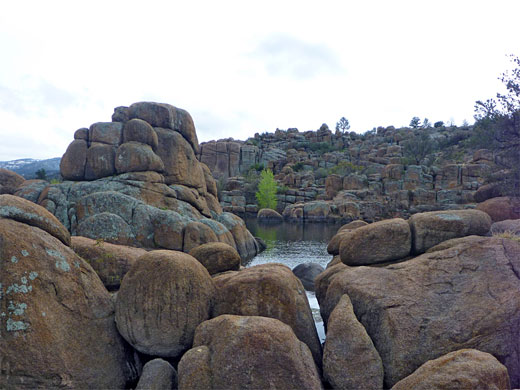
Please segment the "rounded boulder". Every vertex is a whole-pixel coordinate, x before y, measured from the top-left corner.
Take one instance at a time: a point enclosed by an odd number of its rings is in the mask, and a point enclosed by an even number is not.
[[[192,345],[195,328],[202,322],[210,318],[215,292],[215,286],[207,270],[193,257],[182,252],[163,250],[148,252],[137,260],[123,279],[116,301],[116,321],[119,332],[135,349],[145,354],[163,357],[179,357]]]
[[[303,263],[296,266],[292,271],[296,277],[298,277],[302,283],[305,289],[309,291],[315,291],[314,280],[320,273],[324,271],[323,267],[317,263],[308,262],[310,263]]]
[[[236,250],[228,244],[219,242],[210,242],[192,249],[189,254],[198,260],[208,271],[211,275],[227,271],[234,271],[239,270],[241,262],[241,258]]]

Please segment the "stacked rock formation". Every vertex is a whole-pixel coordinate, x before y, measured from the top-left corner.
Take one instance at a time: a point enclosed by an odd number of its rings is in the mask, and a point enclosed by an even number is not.
[[[35,198],[35,191],[40,190],[36,201],[57,216],[72,234],[119,244],[149,248],[160,248],[178,250],[187,252],[196,246],[209,242],[223,242],[237,249],[242,258],[250,258],[258,252],[258,246],[240,218],[222,211],[217,198],[217,187],[208,167],[197,160],[199,146],[192,117],[186,111],[167,104],[143,102],[116,108],[111,122],[102,122],[77,130],[61,161],[61,174],[66,181],[20,195]]]

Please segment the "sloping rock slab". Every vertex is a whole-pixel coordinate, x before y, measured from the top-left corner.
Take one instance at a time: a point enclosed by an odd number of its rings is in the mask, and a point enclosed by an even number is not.
[[[331,278],[317,278],[322,315],[326,321],[343,294],[348,294],[352,302],[356,316],[366,329],[382,359],[385,373],[385,386],[389,387],[410,374],[422,364],[450,352],[463,348],[473,348],[493,354],[508,370],[513,387],[520,387],[520,244],[512,240],[495,238],[489,238],[479,243],[471,242],[453,246],[448,249],[425,254],[408,261],[380,268],[368,267],[345,268],[334,274],[332,268],[326,272]],[[324,300],[321,283],[329,284]]]

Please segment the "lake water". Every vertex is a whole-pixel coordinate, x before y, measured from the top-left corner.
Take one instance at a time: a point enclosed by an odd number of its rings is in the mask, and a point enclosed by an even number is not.
[[[319,263],[324,269],[333,257],[328,254],[326,249],[329,241],[335,234],[341,225],[318,223],[297,224],[284,222],[276,225],[262,224],[258,222],[256,218],[245,219],[247,227],[255,237],[260,237],[267,244],[267,249],[246,263],[246,267],[268,263],[281,263],[286,265],[292,269],[301,263],[312,262]],[[317,300],[313,292],[306,291],[321,342],[325,341],[325,334]]]

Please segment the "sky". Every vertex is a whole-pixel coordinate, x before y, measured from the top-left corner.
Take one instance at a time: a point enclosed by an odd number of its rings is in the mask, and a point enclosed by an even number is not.
[[[288,0],[238,1],[129,1],[102,0],[80,1],[27,0],[3,2],[0,19],[0,161],[22,158],[49,158],[63,155],[76,130],[96,122],[110,121],[114,108],[143,100],[167,103],[188,110],[194,119],[199,141],[231,137],[244,140],[259,133],[297,127],[300,131],[315,130],[326,122],[332,130],[341,117],[348,118],[352,130],[361,133],[379,126],[407,126],[413,116],[458,124],[466,120],[472,124],[474,101],[493,97],[504,88],[497,77],[512,66],[507,54],[520,55],[518,20],[520,0],[356,1],[292,1]]]

